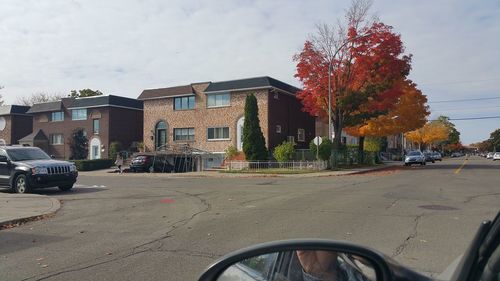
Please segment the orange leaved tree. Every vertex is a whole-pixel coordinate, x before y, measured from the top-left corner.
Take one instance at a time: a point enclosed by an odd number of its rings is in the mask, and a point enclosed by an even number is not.
[[[426,124],[421,128],[407,133],[405,135],[406,138],[411,141],[418,144],[420,150],[422,145],[430,145],[436,142],[444,141],[448,139],[449,135],[449,129],[443,124],[440,122],[434,121]]]

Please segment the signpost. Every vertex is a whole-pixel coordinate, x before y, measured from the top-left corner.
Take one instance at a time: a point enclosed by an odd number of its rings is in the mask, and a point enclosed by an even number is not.
[[[319,155],[319,147],[322,142],[322,138],[318,136],[313,139],[313,142],[316,146],[316,159],[319,160],[318,153]]]

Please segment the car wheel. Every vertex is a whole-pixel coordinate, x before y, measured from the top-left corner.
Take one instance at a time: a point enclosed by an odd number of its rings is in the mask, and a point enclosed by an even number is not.
[[[28,193],[30,190],[29,184],[27,180],[27,178],[24,174],[20,174],[15,178],[13,188],[14,192],[17,193],[21,194]]]
[[[432,159],[432,163],[435,163],[434,159],[433,161]]]
[[[62,191],[68,191],[72,189],[73,188],[73,184],[68,184],[70,185],[64,185],[57,187]]]

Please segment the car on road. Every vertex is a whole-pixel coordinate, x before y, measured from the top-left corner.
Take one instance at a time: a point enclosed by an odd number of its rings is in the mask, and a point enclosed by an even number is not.
[[[8,146],[0,147],[0,186],[10,188],[17,193],[26,193],[35,188],[40,188],[57,187],[62,191],[68,191],[72,189],[74,184],[77,180],[78,172],[74,163],[63,161],[53,159],[42,150],[36,147]]]
[[[442,161],[442,157],[441,153],[437,152],[432,152],[432,157],[434,161]]]
[[[428,281],[444,280],[459,281],[498,281],[500,274],[500,211],[493,220],[482,222],[467,250],[437,277],[431,277],[403,265],[391,258],[375,250],[350,242],[320,239],[302,239],[275,241],[252,246],[232,253],[216,261],[204,271],[198,281],[254,281],[261,280],[278,281],[285,280],[290,281],[327,280],[350,281],[397,281],[401,280]]]
[[[454,158],[462,157],[463,155],[463,154],[459,152],[455,152],[451,154],[451,157]]]
[[[486,155],[486,159],[492,159],[494,154],[494,152],[490,152]]]
[[[500,152],[496,152],[493,156],[493,158],[492,156],[493,161],[500,160]]]
[[[150,155],[146,155],[141,154],[134,156],[131,161],[129,167],[131,172],[140,172],[138,171],[146,172],[150,172],[152,168],[154,161],[154,156]]]
[[[427,152],[423,152],[424,156],[425,156],[425,160],[426,162],[430,162],[434,163],[435,161],[433,157],[433,155],[431,151],[425,151]]]
[[[425,156],[421,151],[416,150],[414,151],[410,151],[405,157],[405,166],[410,166],[413,164],[415,164],[426,165],[426,161]]]

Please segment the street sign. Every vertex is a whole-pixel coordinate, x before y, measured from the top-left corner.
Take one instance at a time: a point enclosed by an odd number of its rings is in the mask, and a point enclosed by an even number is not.
[[[313,141],[315,145],[319,146],[322,142],[322,138],[318,136],[314,138]]]

